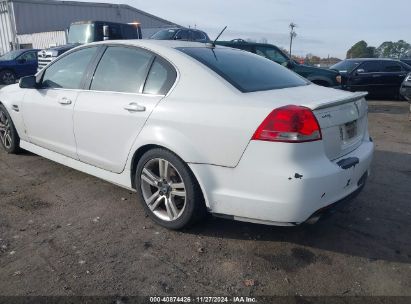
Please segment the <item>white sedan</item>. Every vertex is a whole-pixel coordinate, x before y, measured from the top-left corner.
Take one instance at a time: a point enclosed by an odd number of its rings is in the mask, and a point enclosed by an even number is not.
[[[15,153],[21,148],[137,192],[141,202],[152,219],[165,227],[178,229],[199,220],[206,212],[238,220],[275,225],[292,226],[316,219],[325,208],[362,189],[366,180],[373,154],[374,146],[368,134],[367,117],[367,103],[363,93],[351,93],[317,86],[285,68],[265,58],[240,50],[197,43],[170,41],[109,41],[82,46],[67,52],[36,75],[23,78],[20,83],[3,88],[0,92],[0,140],[6,152]]]

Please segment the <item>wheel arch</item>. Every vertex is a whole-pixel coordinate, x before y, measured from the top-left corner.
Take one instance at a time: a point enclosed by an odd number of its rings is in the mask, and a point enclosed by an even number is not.
[[[168,148],[164,146],[157,144],[145,144],[137,149],[133,154],[131,161],[130,169],[130,173],[131,185],[133,189],[136,189],[135,181],[136,173],[136,169],[139,161],[144,154],[148,151],[153,149],[158,148],[164,149],[174,154],[179,158],[185,163],[195,179],[195,181],[201,190],[201,194],[207,207],[210,207],[208,199],[207,194],[200,179],[199,179],[197,175],[183,158],[179,154]]]

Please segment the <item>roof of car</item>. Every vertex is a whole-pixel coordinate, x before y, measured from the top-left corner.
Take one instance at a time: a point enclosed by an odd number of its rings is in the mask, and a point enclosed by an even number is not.
[[[345,60],[349,61],[399,61],[398,59],[390,58],[352,58],[348,59]]]
[[[131,45],[149,48],[156,47],[160,47],[174,49],[178,48],[193,47],[207,47],[206,43],[188,41],[180,40],[165,40],[145,39],[136,39],[132,40],[110,40],[91,43],[94,44],[112,44]],[[87,44],[90,45],[92,44]]]
[[[165,28],[160,30],[160,31],[165,30],[190,30],[194,31],[205,32],[199,29],[190,28],[182,27],[168,27],[170,28]]]

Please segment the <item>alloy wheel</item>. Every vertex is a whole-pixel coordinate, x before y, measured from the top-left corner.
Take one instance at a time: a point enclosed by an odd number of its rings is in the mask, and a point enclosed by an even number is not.
[[[144,200],[151,211],[160,219],[166,221],[176,221],[182,214],[186,206],[186,193],[184,181],[176,168],[167,160],[159,158],[155,158],[147,162],[144,166],[141,175],[141,188]]]
[[[10,121],[4,111],[0,110],[0,140],[3,145],[6,149],[10,149],[12,146],[12,141],[13,143],[12,136],[12,131],[10,123]]]
[[[6,71],[6,72],[3,73],[2,78],[3,79],[1,79],[3,83],[7,85],[14,84],[16,81],[14,74],[11,72]]]

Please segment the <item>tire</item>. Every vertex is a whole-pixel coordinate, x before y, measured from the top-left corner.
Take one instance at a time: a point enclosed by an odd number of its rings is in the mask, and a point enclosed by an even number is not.
[[[11,118],[9,114],[4,106],[0,104],[0,145],[7,153],[12,154],[17,154],[20,150],[19,143],[20,145],[20,139]]]
[[[146,152],[139,161],[136,168],[135,183],[138,196],[147,213],[153,221],[166,228],[177,230],[191,225],[202,219],[207,214],[202,192],[193,174],[185,162],[173,153],[168,150],[161,148],[156,148]]]
[[[4,70],[0,72],[0,82],[6,85],[8,85],[16,83],[16,76],[14,72],[10,70]]]

